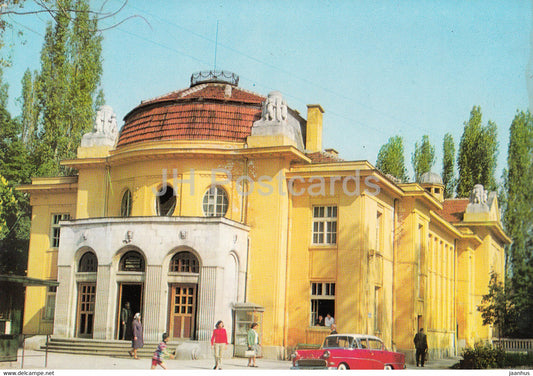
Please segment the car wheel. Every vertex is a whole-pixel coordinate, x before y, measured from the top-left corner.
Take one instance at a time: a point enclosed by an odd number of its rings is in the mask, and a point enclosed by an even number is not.
[[[385,365],[384,368],[384,370],[391,370],[394,368],[390,365]]]
[[[337,369],[340,370],[346,370],[350,368],[344,363],[342,363],[338,365]]]

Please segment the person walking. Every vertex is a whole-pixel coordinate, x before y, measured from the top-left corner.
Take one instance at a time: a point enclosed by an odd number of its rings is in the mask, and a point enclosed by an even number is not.
[[[143,339],[143,328],[141,322],[141,314],[137,312],[134,316],[132,324],[132,348],[129,352],[130,356],[134,357],[134,359],[139,359],[137,353],[138,349],[143,347],[144,344]]]
[[[426,334],[424,332],[423,328],[420,328],[419,332],[415,335],[414,340],[414,342],[416,350],[416,364],[417,368],[419,365],[424,368],[425,359],[428,347]]]
[[[129,339],[129,332],[127,337],[127,330],[129,326],[132,314],[130,304],[129,302],[126,302],[123,308],[122,307],[120,318],[121,316],[121,328],[122,332],[121,335],[121,339],[124,340]]]
[[[167,342],[170,336],[166,333],[163,333],[162,338],[162,342],[158,346],[152,357],[152,362],[151,369],[155,369],[159,364],[163,369],[167,369],[163,359],[169,358],[173,359],[175,358],[175,354],[170,353],[167,348]]]
[[[221,369],[223,352],[227,347],[228,342],[227,339],[227,334],[222,320],[219,320],[216,324],[212,334],[211,341],[211,346],[214,350],[215,365],[212,369]]]
[[[247,333],[247,338],[248,350],[253,351],[253,355],[248,358],[248,367],[257,367],[256,362],[256,357],[259,353],[259,336],[256,330],[258,324],[254,322],[251,326]]]

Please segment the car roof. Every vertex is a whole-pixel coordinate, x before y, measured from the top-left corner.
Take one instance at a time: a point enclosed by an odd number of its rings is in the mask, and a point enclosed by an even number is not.
[[[345,333],[341,333],[339,334],[334,334],[327,336],[330,337],[347,337],[345,336],[353,337],[359,339],[373,339],[377,340],[382,341],[380,338],[372,335],[362,334]]]

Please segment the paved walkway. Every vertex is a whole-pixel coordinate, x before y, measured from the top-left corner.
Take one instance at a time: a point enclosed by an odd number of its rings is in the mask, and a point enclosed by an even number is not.
[[[107,356],[79,355],[56,353],[48,353],[47,369],[80,369],[137,370],[150,369],[151,363],[151,359],[147,358],[143,358],[139,360],[135,360],[129,357],[113,357]],[[213,368],[214,362],[210,356],[209,358],[197,360],[167,360],[166,362],[168,369],[181,370],[185,369],[190,370],[209,370]],[[24,356],[24,369],[45,369],[45,353],[42,351],[26,350]],[[291,362],[287,361],[264,359],[257,359],[258,368],[253,369],[264,370],[289,370]],[[407,365],[408,369],[430,370],[433,369],[447,369],[451,366],[459,361],[459,357],[450,359],[436,360],[428,361],[423,369],[412,365]],[[232,358],[223,360],[223,369],[228,370],[252,370],[251,368],[246,367],[247,359],[241,358]],[[21,369],[22,355],[22,350],[19,350],[18,362],[8,362],[0,363],[0,369]]]

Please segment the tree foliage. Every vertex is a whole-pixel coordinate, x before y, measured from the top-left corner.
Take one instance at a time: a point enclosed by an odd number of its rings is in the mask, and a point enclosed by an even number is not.
[[[513,300],[519,316],[518,325],[518,331],[524,335],[533,332],[533,303],[530,299],[533,295],[533,208],[531,204],[533,200],[533,119],[529,112],[517,112],[510,128],[510,136],[508,154],[508,167],[504,174],[504,182],[505,202],[503,216],[503,221],[506,231],[511,238],[513,242],[507,250],[509,280],[513,293]]]
[[[490,120],[486,126],[482,126],[482,115],[480,106],[474,106],[471,112],[469,121],[465,123],[463,134],[459,146],[458,165],[459,175],[457,187],[457,195],[460,197],[467,197],[475,184],[482,184],[488,191],[492,191],[496,189],[495,171],[498,148],[497,135],[497,127],[495,123]]]
[[[90,130],[94,121],[96,107],[101,104],[103,96],[100,87],[100,80],[102,72],[101,47],[102,38],[97,31],[97,21],[90,17],[90,10],[87,0],[79,0],[73,5],[68,1],[62,0],[62,7],[74,10],[73,14],[62,11],[55,16],[55,25],[49,23],[46,30],[45,40],[41,53],[41,71],[38,78],[37,93],[40,122],[36,133],[35,163],[38,167],[37,174],[43,176],[66,174],[70,172],[59,165],[61,160],[75,157],[82,135]]]
[[[452,198],[455,190],[456,181],[455,176],[455,146],[453,137],[450,133],[446,133],[444,137],[443,146],[442,176],[443,183],[444,187],[444,196],[447,200],[447,198]]]
[[[424,135],[420,143],[416,142],[415,145],[415,150],[413,154],[411,159],[414,171],[414,178],[416,182],[420,182],[420,179],[423,173],[430,172],[435,162],[435,150],[434,146],[430,143],[428,135]]]
[[[494,271],[491,275],[487,294],[483,295],[481,302],[477,309],[481,314],[483,321],[483,325],[493,325],[497,328],[499,337],[506,337],[513,336],[516,331],[516,310],[508,287],[498,280],[498,276]]]
[[[376,163],[376,167],[385,174],[389,174],[406,183],[408,179],[407,175],[407,171],[405,167],[404,155],[403,138],[400,136],[394,136],[389,138],[388,142],[381,147],[379,151]]]

